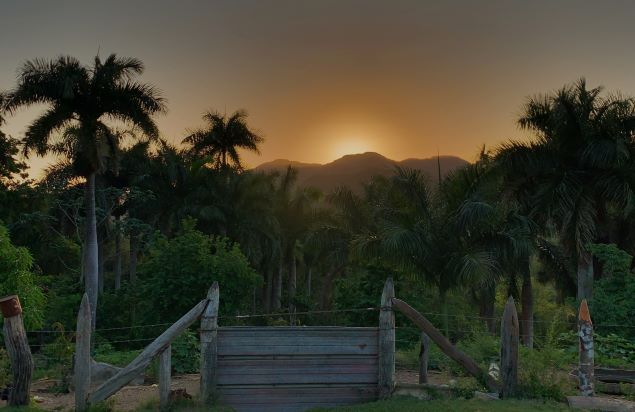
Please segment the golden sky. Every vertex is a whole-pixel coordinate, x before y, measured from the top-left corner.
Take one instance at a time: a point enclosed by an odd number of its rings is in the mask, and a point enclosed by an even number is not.
[[[179,143],[188,129],[200,126],[202,112],[209,109],[229,112],[244,107],[250,114],[249,123],[266,137],[261,156],[244,156],[248,166],[279,158],[325,163],[350,152],[376,151],[394,159],[450,154],[473,160],[481,145],[493,146],[509,138],[524,138],[514,124],[526,95],[551,90],[585,75],[590,84],[635,95],[635,3],[628,1],[457,1],[285,0],[191,1],[56,1],[5,0],[0,3],[0,90],[14,86],[16,68],[27,59],[70,54],[89,64],[96,53],[139,57],[147,67],[142,79],[159,87],[168,100],[169,114],[157,118],[164,138]],[[29,110],[8,118],[4,130],[17,138],[38,110]],[[32,160],[36,171],[50,160]]]

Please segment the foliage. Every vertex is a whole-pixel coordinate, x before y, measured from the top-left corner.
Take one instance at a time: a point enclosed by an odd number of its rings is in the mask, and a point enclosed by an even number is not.
[[[139,277],[143,281],[142,294],[146,306],[145,313],[148,321],[175,321],[206,296],[207,291],[214,281],[218,281],[221,292],[220,309],[222,314],[244,313],[249,310],[251,301],[251,290],[260,283],[259,277],[251,267],[237,244],[230,242],[227,238],[208,236],[195,229],[193,220],[184,221],[182,230],[171,240],[162,235],[157,235],[148,250],[148,258],[139,266]]]
[[[11,242],[7,229],[0,225],[0,295],[4,296],[14,294],[19,296],[24,315],[24,322],[26,329],[33,329],[41,327],[44,315],[43,311],[45,303],[45,297],[41,289],[37,284],[37,280],[32,271],[33,260],[28,250],[24,248],[14,246]]]
[[[520,352],[519,373],[519,396],[525,398],[549,399],[559,401],[564,400],[567,395],[575,394],[576,390],[575,384],[568,375],[568,370],[573,360],[570,355],[564,350],[551,347],[544,347],[539,350],[533,350],[522,347]]]
[[[595,282],[593,299],[589,302],[592,319],[595,325],[595,330],[602,334],[617,334],[631,339],[635,338],[635,297],[635,274],[630,270],[633,257],[613,244],[596,244],[590,246],[590,250],[597,259],[602,263],[605,276]]]
[[[196,373],[200,371],[200,344],[198,336],[190,330],[187,330],[177,337],[172,343],[172,368],[176,374],[192,373]]]

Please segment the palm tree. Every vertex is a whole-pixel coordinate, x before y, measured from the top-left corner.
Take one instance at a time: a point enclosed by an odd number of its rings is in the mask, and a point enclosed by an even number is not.
[[[95,175],[106,167],[106,160],[117,152],[118,137],[107,124],[108,119],[131,124],[139,128],[149,138],[157,138],[159,133],[151,115],[165,111],[164,100],[156,89],[149,85],[135,81],[134,77],[142,73],[144,69],[142,62],[134,58],[120,58],[113,54],[103,61],[98,56],[91,67],[83,65],[74,57],[64,56],[51,60],[36,59],[25,63],[19,70],[17,86],[7,94],[4,109],[11,113],[21,107],[45,103],[49,109],[29,125],[22,142],[26,156],[32,151],[41,156],[51,152],[71,157],[75,173],[86,178],[86,213],[87,217],[85,239],[85,284],[91,306],[93,328],[95,324],[98,290],[98,248],[95,209]]]
[[[240,170],[242,166],[238,149],[244,149],[259,153],[258,145],[263,142],[264,138],[248,127],[246,122],[247,112],[243,110],[238,110],[228,117],[217,112],[208,111],[202,117],[207,123],[207,127],[196,130],[182,141],[189,146],[191,154],[195,156],[208,158],[217,169],[227,169],[233,167]]]
[[[602,88],[587,89],[586,80],[582,79],[573,84],[565,86],[552,94],[529,98],[518,121],[520,128],[536,132],[537,140],[529,142],[512,142],[502,146],[497,155],[498,163],[503,172],[505,189],[526,205],[531,217],[545,227],[551,225],[556,228],[562,245],[577,265],[577,299],[591,298],[594,273],[593,261],[588,245],[599,240],[601,231],[606,227],[611,206],[624,211],[634,198],[632,173],[625,173],[624,169],[632,164],[635,154],[632,137],[635,132],[635,101],[617,96],[602,97]]]

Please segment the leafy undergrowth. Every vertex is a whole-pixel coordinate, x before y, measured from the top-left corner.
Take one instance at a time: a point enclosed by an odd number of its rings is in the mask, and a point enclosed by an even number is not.
[[[396,398],[386,401],[380,401],[361,405],[342,407],[327,409],[312,409],[311,412],[414,412],[453,412],[457,411],[468,412],[521,412],[528,411],[547,412],[572,411],[567,405],[561,403],[551,402],[515,400],[497,401],[488,401],[472,399],[470,400],[443,400],[423,401],[412,398]]]

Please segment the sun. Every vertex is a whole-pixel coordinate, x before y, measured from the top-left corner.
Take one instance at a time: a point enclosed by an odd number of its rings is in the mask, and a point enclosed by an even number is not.
[[[333,154],[335,158],[340,158],[346,155],[351,154],[355,154],[367,152],[372,150],[371,146],[366,140],[359,138],[347,138],[345,139],[338,139],[335,143],[333,147]]]

